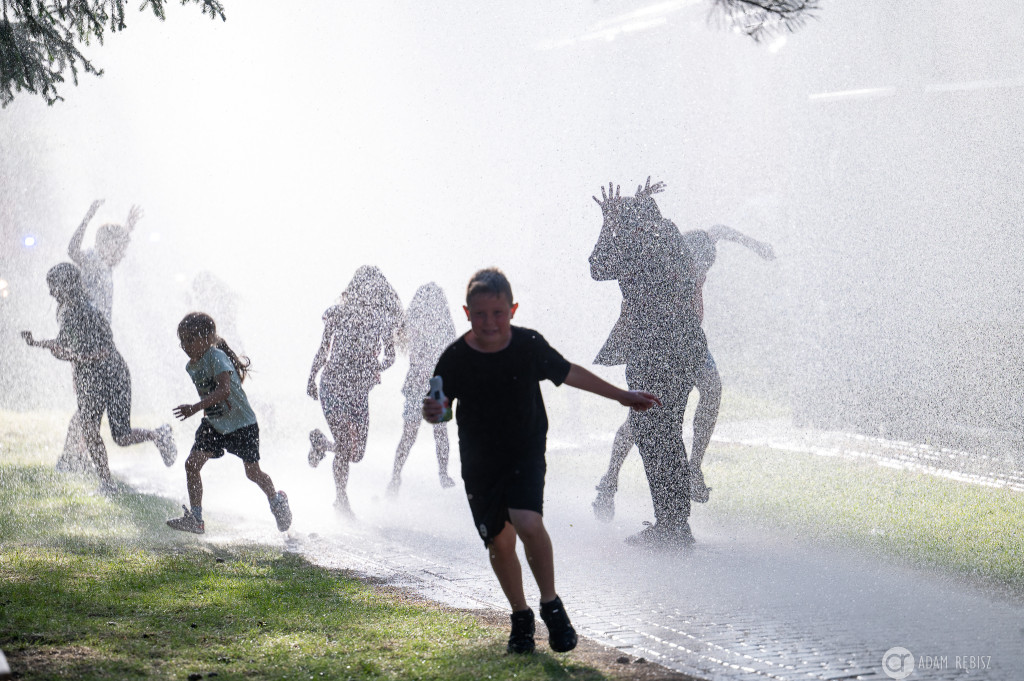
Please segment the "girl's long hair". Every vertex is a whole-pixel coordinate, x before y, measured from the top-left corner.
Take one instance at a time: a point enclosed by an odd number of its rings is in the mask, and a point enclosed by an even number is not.
[[[232,362],[238,374],[240,381],[244,381],[248,373],[251,362],[248,357],[237,355],[224,340],[217,335],[215,322],[210,315],[200,312],[193,312],[186,315],[178,325],[178,338],[200,338],[213,340],[213,346],[224,352]]]
[[[397,333],[397,344],[402,351],[410,352],[416,342],[432,341],[432,345],[438,345],[442,350],[456,338],[456,331],[444,292],[435,282],[430,282],[417,289]]]

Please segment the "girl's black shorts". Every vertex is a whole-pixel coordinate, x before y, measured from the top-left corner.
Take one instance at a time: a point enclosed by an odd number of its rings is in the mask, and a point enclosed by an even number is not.
[[[259,449],[259,429],[258,424],[252,424],[225,434],[220,433],[204,418],[196,432],[193,449],[207,453],[212,458],[221,458],[224,454],[225,450],[237,456],[244,462],[258,462],[260,458]]]

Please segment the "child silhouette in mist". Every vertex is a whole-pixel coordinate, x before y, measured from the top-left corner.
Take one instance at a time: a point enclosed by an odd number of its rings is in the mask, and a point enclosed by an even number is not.
[[[401,472],[416,438],[421,421],[422,397],[427,391],[428,383],[435,365],[442,352],[457,336],[445,293],[436,283],[431,282],[418,288],[407,311],[398,332],[399,346],[409,352],[409,367],[402,390],[405,400],[403,412],[403,433],[396,452],[392,477],[387,491],[396,495],[401,484]],[[432,424],[441,486],[445,488],[453,487],[455,483],[448,474],[449,446],[446,423]]]
[[[279,530],[284,533],[290,526],[292,517],[287,497],[283,491],[276,491],[271,478],[260,468],[259,425],[242,387],[250,363],[248,358],[238,356],[217,333],[214,319],[205,313],[193,312],[183,318],[177,328],[180,345],[189,358],[186,369],[201,398],[197,403],[179,405],[172,411],[182,421],[202,410],[204,415],[195,435],[195,442],[185,463],[188,494],[191,508],[183,506],[184,516],[166,521],[175,530],[204,534],[205,526],[202,507],[203,489],[201,470],[210,459],[223,457],[226,450],[242,459],[247,478],[254,482],[266,495]]]
[[[113,268],[121,262],[130,241],[130,236],[142,214],[139,206],[132,206],[123,226],[111,223],[104,224],[96,232],[94,249],[83,249],[82,244],[88,224],[104,201],[100,199],[92,203],[81,223],[73,234],[68,246],[68,257],[80,268],[81,278],[89,300],[105,318],[108,324],[112,324]],[[57,463],[57,469],[63,471],[82,471],[88,464],[88,449],[85,443],[77,411],[70,421],[63,452]],[[169,430],[160,437],[171,438]]]
[[[327,309],[323,315],[324,329],[321,343],[313,361],[307,385],[307,394],[315,400],[319,400],[334,441],[330,441],[318,428],[310,432],[309,464],[315,468],[329,451],[335,452],[333,471],[336,488],[335,509],[346,515],[352,515],[347,490],[350,463],[360,462],[365,453],[369,424],[369,392],[380,382],[381,373],[395,362],[395,335],[403,314],[400,299],[381,271],[376,266],[360,266],[340,298],[339,303]]]
[[[540,590],[540,612],[549,632],[549,644],[556,653],[574,649],[578,639],[555,588],[553,548],[542,518],[547,420],[539,385],[543,379],[589,391],[641,411],[660,403],[657,397],[648,393],[618,389],[580,366],[568,362],[535,331],[510,325],[516,310],[509,281],[499,269],[478,270],[468,282],[465,311],[472,328],[444,351],[435,368],[447,397],[456,404],[462,474],[474,523],[488,550],[491,566],[511,606],[511,632],[506,649],[511,653],[531,653],[534,649],[534,615],[525,598],[521,566],[516,554],[516,537],[522,539],[528,563]],[[442,416],[444,406],[429,396],[423,400],[422,416],[433,424]]]
[[[61,328],[56,339],[36,341],[29,330],[21,333],[29,346],[47,348],[57,359],[73,362],[73,378],[77,401],[77,418],[84,440],[101,482],[101,491],[106,494],[115,491],[108,464],[107,451],[100,434],[100,426],[103,413],[107,413],[112,438],[121,448],[151,440],[157,447],[166,465],[172,465],[177,455],[171,435],[168,423],[155,430],[131,428],[131,379],[126,364],[114,344],[109,324],[106,319],[89,301],[78,267],[70,263],[60,263],[49,270],[46,277],[50,292],[58,303],[57,317]]]
[[[690,501],[704,503],[709,500],[711,488],[707,487],[702,470],[702,462],[713,433],[720,407],[722,390],[721,379],[713,357],[708,349],[702,366],[695,373],[694,386],[698,392],[698,402],[694,413],[692,449],[689,462]],[[684,312],[695,317],[698,324],[702,323],[704,311],[703,288],[708,272],[715,261],[717,241],[732,241],[746,247],[765,260],[775,260],[775,252],[771,245],[749,237],[734,229],[724,225],[715,225],[706,230],[692,230],[682,233],[683,243],[693,256],[696,296],[692,304],[683,307]],[[614,518],[614,502],[620,470],[634,443],[628,418],[616,432],[608,469],[597,486],[598,495],[592,505],[597,519],[607,522]],[[651,194],[661,191],[665,183],[658,183],[651,188]]]

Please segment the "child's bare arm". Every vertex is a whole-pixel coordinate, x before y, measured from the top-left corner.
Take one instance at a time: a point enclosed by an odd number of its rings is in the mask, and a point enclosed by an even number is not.
[[[227,400],[230,395],[230,372],[224,371],[219,374],[215,377],[216,383],[216,388],[200,401],[194,404],[183,404],[174,408],[173,413],[180,420],[185,420],[194,414]]]
[[[315,400],[319,399],[318,390],[316,379],[317,375],[326,363],[332,340],[333,333],[333,329],[330,325],[326,325],[320,346],[314,358],[307,384],[307,394]]]
[[[74,233],[68,247],[68,254],[70,259],[76,263],[80,263],[81,253],[81,247],[86,229],[89,223],[94,216],[99,207],[103,204],[104,200],[100,199],[93,202],[79,226]]]
[[[572,364],[564,383],[572,387],[588,391],[606,398],[614,400],[637,411],[644,411],[656,405],[661,406],[661,400],[652,394],[641,391],[631,391],[621,389],[605,381],[588,370],[576,364]]]

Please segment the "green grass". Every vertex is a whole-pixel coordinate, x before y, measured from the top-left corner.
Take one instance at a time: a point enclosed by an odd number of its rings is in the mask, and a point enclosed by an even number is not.
[[[1017,594],[1024,594],[1024,495],[1009,490],[961,483],[918,472],[886,468],[870,462],[761,450],[752,447],[714,445],[704,472],[714,491],[707,512],[719,518],[791,531],[813,541],[848,544],[914,565],[936,568],[985,583],[1000,585]]]
[[[192,675],[222,679],[274,678],[279,679],[605,679],[603,672],[565,657],[540,653],[525,657],[505,656],[506,629],[486,626],[468,614],[413,600],[340,571],[324,569],[276,547],[256,545],[217,545],[167,529],[164,520],[177,514],[172,502],[128,490],[109,499],[94,495],[95,480],[59,475],[51,471],[65,423],[55,417],[0,413],[0,610],[0,644],[14,672],[24,678],[126,679],[130,678],[185,679]],[[39,435],[45,427],[57,427],[51,439]]]

